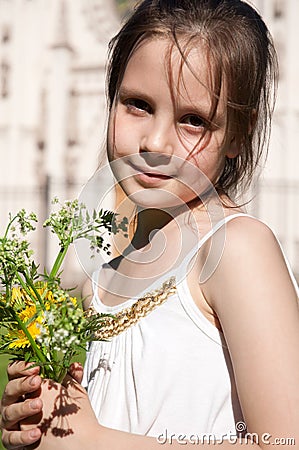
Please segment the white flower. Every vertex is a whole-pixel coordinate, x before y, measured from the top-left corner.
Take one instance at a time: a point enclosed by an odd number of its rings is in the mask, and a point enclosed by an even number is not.
[[[46,311],[44,314],[44,319],[47,324],[47,325],[52,326],[50,325],[54,325],[55,317],[54,313],[51,311]]]

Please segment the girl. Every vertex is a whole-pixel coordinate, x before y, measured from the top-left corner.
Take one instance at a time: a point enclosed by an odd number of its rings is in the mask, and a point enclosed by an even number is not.
[[[77,383],[82,379],[79,365],[72,368],[73,381],[69,376],[63,385],[41,383],[37,367],[23,374],[24,364],[20,362],[8,368],[10,378],[2,400],[3,441],[8,449],[21,448],[41,439],[38,449],[143,449],[191,447],[196,444],[205,449],[216,442],[223,448],[266,448],[284,443],[287,449],[299,444],[299,317],[296,286],[274,235],[265,224],[245,214],[233,199],[241,185],[248,185],[265,144],[271,109],[271,88],[275,72],[275,55],[269,33],[262,19],[252,7],[240,0],[144,0],[113,41],[108,76],[108,87],[110,112],[107,144],[109,161],[119,184],[138,209],[137,225],[131,244],[123,253],[93,275],[92,293],[87,285],[84,294],[94,310],[114,313],[115,320],[98,332],[105,342],[93,342],[88,352],[83,383],[89,394]],[[19,425],[22,419],[31,417],[33,424],[26,429]],[[23,394],[35,393],[35,400],[23,400]],[[42,426],[36,427],[38,412],[43,415]],[[59,418],[67,422],[67,426],[56,426]]]

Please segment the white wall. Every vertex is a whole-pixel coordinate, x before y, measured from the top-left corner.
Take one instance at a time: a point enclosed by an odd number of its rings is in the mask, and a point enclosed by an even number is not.
[[[258,215],[269,224],[278,235],[289,260],[298,278],[299,272],[299,156],[298,148],[299,136],[299,92],[298,88],[299,72],[299,61],[298,57],[299,39],[298,19],[299,15],[299,0],[256,0],[256,5],[262,14],[271,31],[278,54],[279,60],[280,72],[277,101],[273,121],[273,126],[268,158],[265,169],[257,187],[257,196],[253,206]]]
[[[120,26],[114,0],[30,0],[0,0],[0,154],[1,158],[0,197],[0,232],[7,222],[8,212],[24,208],[38,212],[41,220],[48,214],[49,206],[46,202],[57,194],[61,200],[76,197],[84,184],[96,169],[102,145],[106,120],[104,83],[108,41]],[[53,260],[57,248],[53,245],[54,239],[45,239],[45,233],[41,230],[33,239],[41,264]]]

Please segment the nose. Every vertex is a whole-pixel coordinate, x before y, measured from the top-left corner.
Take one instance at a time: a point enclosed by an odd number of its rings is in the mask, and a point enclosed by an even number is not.
[[[155,159],[159,159],[161,164],[161,158],[166,159],[172,156],[173,152],[173,132],[174,134],[173,125],[169,122],[158,117],[150,123],[146,128],[142,137],[140,149],[141,153],[145,152],[149,154],[155,154]]]

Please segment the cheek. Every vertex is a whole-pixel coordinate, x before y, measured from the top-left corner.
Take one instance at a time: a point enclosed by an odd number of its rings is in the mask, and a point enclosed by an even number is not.
[[[108,157],[110,161],[112,161],[120,157],[123,150],[124,145],[126,145],[126,133],[124,133],[124,125],[122,120],[121,115],[118,111],[117,107],[114,106],[111,111],[109,118],[108,125],[107,137],[108,149],[107,147],[108,153]]]
[[[108,135],[108,151],[109,159],[112,160],[131,154],[135,152],[136,144],[136,137],[134,137],[133,132],[134,130],[128,128],[128,126],[121,114],[115,114],[114,118],[109,120]],[[139,152],[137,148],[136,153]]]
[[[223,152],[219,148],[215,147],[211,148],[210,146],[203,150],[189,159],[189,162],[198,169],[198,171],[206,177],[212,182],[216,180],[222,171],[225,160],[225,156]]]

